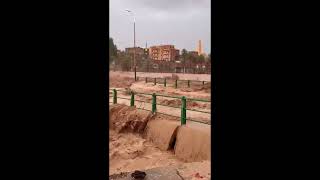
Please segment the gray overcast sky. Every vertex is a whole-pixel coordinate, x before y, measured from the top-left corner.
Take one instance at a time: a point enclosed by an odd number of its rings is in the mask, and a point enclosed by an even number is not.
[[[123,50],[127,47],[133,47],[133,17],[124,10],[127,9],[134,11],[136,22],[136,45],[144,48],[147,40],[148,47],[153,45],[168,44],[176,45],[174,47],[181,50],[184,48],[189,51],[196,50],[198,39],[202,41],[203,50],[206,54],[210,53],[211,43],[211,9],[210,0],[110,0],[110,35],[119,49]]]

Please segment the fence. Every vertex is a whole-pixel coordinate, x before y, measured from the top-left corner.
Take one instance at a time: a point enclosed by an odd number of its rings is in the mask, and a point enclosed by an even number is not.
[[[155,86],[157,83],[160,84],[164,84],[164,87],[167,87],[168,81],[167,83],[167,78],[158,78],[142,77],[137,77],[137,80],[142,79],[142,78],[145,79],[145,83],[152,82],[153,82]],[[192,80],[181,80],[175,79],[174,82],[174,88],[178,88],[178,83],[181,82],[187,82],[187,86],[190,87],[191,87],[191,83],[194,82],[201,82],[203,87],[206,84],[210,83],[210,81],[206,81]],[[162,81],[162,82],[160,81],[160,82],[156,80],[163,80]]]
[[[151,93],[153,94],[148,93],[144,93],[131,91],[122,90],[112,89],[112,95],[108,95],[114,99],[111,103],[109,100],[109,103],[117,104],[117,99],[123,99],[130,100],[130,106],[135,106],[135,101],[148,103],[153,105],[151,107],[151,111],[153,113],[165,114],[166,115],[172,116],[174,115],[160,112],[157,112],[157,105],[161,106],[165,106],[173,108],[181,109],[181,116],[174,116],[180,118],[181,124],[182,125],[186,124],[187,118],[187,110],[189,111],[193,111],[203,113],[211,114],[211,112],[204,111],[192,109],[188,109],[187,106],[187,101],[192,101],[207,102],[211,103],[211,101],[210,100],[200,99],[191,98],[187,98],[184,96],[181,97],[177,96],[172,96],[161,94]],[[168,105],[159,104],[157,103],[157,99],[158,95],[160,97],[165,97],[169,98],[180,99],[181,101],[181,107],[176,107]],[[136,94],[137,95],[149,95],[153,98],[151,103],[144,101],[135,99]],[[131,93],[130,94],[131,98],[119,97],[117,94],[118,91],[127,92]],[[211,123],[205,123],[200,121],[189,119],[188,120],[202,123],[211,125]],[[150,110],[141,108],[137,108],[149,111],[150,111]],[[111,89],[109,89],[110,93]]]

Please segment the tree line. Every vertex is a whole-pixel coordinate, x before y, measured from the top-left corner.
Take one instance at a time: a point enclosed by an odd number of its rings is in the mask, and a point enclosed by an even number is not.
[[[208,72],[208,70],[199,71],[199,67],[196,66],[199,65],[201,70],[201,66],[204,65],[209,69],[211,65],[211,53],[206,57],[203,55],[196,55],[191,52],[189,52],[185,49],[182,49],[181,53],[180,53],[178,61],[180,62],[180,66],[182,66],[183,72],[191,72],[195,73],[204,72]],[[118,51],[117,47],[114,42],[112,38],[109,38],[109,62],[111,69],[117,70],[128,71],[132,70],[133,64],[133,56],[122,51]],[[172,63],[157,63],[157,69],[154,68],[155,61],[151,60],[146,54],[142,56],[136,56],[137,70],[140,71],[152,72],[159,71],[167,71],[174,72],[175,70],[172,65]]]

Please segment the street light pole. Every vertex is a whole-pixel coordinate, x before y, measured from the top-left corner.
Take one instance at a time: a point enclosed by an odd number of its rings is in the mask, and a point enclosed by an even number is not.
[[[135,82],[137,80],[136,75],[136,62],[135,57],[136,51],[136,47],[135,34],[135,20],[134,22],[134,57],[133,55],[134,59],[134,76]]]
[[[136,53],[136,48],[135,33],[135,18],[133,12],[130,10],[126,9],[127,12],[132,13],[134,22],[134,53],[133,57],[134,63],[134,76],[135,82],[137,80],[136,75],[136,61],[135,57]]]

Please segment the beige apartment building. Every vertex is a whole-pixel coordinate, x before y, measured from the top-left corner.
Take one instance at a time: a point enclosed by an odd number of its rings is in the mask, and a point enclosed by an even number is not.
[[[174,48],[174,45],[161,45],[157,46],[151,46],[149,49],[149,57],[154,60],[171,61],[177,60],[177,59],[179,55],[179,50]]]

